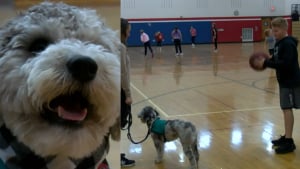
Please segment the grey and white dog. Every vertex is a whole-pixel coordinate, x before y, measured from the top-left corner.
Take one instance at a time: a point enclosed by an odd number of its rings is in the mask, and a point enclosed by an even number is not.
[[[149,106],[145,106],[142,110],[138,115],[138,118],[144,123],[146,123],[151,132],[151,136],[153,140],[157,153],[157,157],[155,161],[157,163],[162,162],[164,151],[164,144],[165,142],[174,140],[179,138],[183,148],[185,154],[188,158],[192,169],[198,169],[199,155],[197,145],[197,132],[195,126],[189,122],[176,119],[177,120],[161,120],[157,111],[153,108]]]
[[[108,151],[108,136],[114,133],[113,139],[119,140],[119,126],[117,119],[119,115],[120,71],[120,51],[121,45],[120,40],[116,32],[106,26],[95,10],[79,8],[61,3],[54,3],[44,2],[29,9],[11,20],[0,28],[0,77],[1,81],[0,90],[0,157],[9,169],[93,169],[102,162]]]

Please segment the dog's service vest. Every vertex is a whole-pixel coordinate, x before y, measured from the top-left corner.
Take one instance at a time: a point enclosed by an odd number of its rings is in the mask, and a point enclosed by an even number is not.
[[[151,128],[151,132],[156,133],[154,134],[164,135],[165,133],[165,126],[167,122],[166,120],[162,120],[159,118],[157,118],[153,123]]]

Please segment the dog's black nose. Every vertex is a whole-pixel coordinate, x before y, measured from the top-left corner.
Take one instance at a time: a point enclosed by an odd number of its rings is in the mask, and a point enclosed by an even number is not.
[[[75,79],[81,82],[86,82],[90,81],[94,79],[96,75],[98,67],[95,61],[92,59],[88,57],[84,56],[73,56],[67,63],[67,67],[69,71]]]

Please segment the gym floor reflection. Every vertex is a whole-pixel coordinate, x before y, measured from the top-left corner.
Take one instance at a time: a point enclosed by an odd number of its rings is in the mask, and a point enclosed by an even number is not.
[[[198,133],[198,147],[200,155],[199,165],[201,169],[264,169],[268,168],[281,169],[295,169],[300,167],[300,150],[296,149],[294,153],[283,155],[274,154],[270,140],[278,137],[283,131],[283,117],[279,105],[278,86],[274,70],[268,69],[262,72],[257,72],[248,67],[248,58],[253,51],[263,50],[263,43],[230,43],[226,44],[220,44],[218,52],[214,52],[211,45],[207,44],[197,45],[194,49],[189,45],[183,45],[183,51],[184,55],[181,60],[176,59],[173,46],[164,46],[161,54],[156,50],[154,58],[144,57],[143,52],[143,47],[128,47],[128,53],[131,58],[131,84],[134,103],[132,107],[133,119],[131,134],[134,140],[138,141],[144,138],[147,132],[147,127],[137,118],[137,114],[144,106],[149,105],[156,108],[163,119],[180,119],[189,121],[196,125]],[[136,165],[131,168],[142,169],[180,169],[189,167],[188,159],[184,155],[181,144],[178,140],[166,143],[164,161],[160,164],[155,164],[156,151],[150,137],[144,142],[140,144],[133,144],[127,138],[127,131],[122,131],[121,151],[126,153],[128,158],[136,160]],[[294,136],[295,144],[300,146],[300,121],[299,110],[294,110],[295,116]]]

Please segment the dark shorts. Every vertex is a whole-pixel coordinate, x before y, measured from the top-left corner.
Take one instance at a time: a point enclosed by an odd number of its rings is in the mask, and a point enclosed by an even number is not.
[[[281,109],[289,109],[296,108],[296,109],[300,108],[300,87],[288,88],[284,88],[280,87],[279,89],[280,93],[280,103]]]

